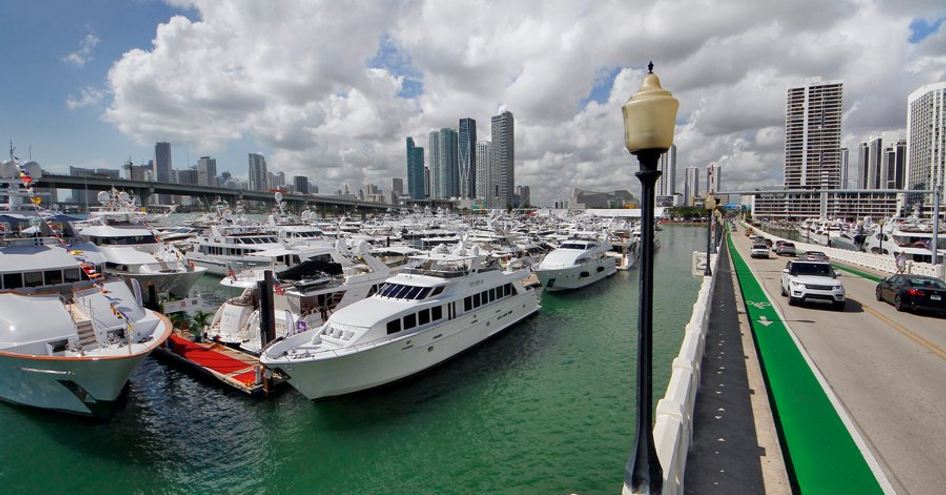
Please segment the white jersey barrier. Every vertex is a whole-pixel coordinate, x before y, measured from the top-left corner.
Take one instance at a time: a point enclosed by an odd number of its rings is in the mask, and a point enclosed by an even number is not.
[[[701,366],[710,314],[710,307],[714,286],[714,276],[704,277],[690,319],[685,328],[685,332],[679,355],[672,361],[672,372],[665,396],[657,402],[655,426],[653,431],[656,452],[663,470],[663,494],[682,494],[687,455],[692,441],[694,409],[701,376]],[[718,256],[712,256],[712,268],[715,276],[718,272]],[[626,484],[622,492],[626,495],[647,492],[633,492]],[[719,249],[726,249],[725,240]]]
[[[832,261],[858,266],[889,273],[898,273],[896,259],[891,255],[882,255],[828,247],[821,245],[795,241],[768,233],[753,226],[754,233],[773,241],[782,240],[794,243],[798,252],[811,251],[818,251],[823,252],[830,257]],[[910,261],[905,264],[905,272],[920,275],[942,278],[941,265],[933,265],[929,263],[922,263]]]

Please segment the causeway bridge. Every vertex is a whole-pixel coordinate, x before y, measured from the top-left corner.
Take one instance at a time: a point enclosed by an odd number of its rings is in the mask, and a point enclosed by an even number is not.
[[[897,271],[892,257],[850,251],[793,241],[799,251],[821,251],[829,255],[848,296],[843,312],[816,305],[790,306],[780,292],[780,275],[789,258],[770,255],[769,259],[750,259],[750,242],[741,226],[723,239],[713,260],[714,274],[704,279],[664,396],[657,402],[654,438],[664,477],[663,493],[800,493],[915,494],[942,493],[946,484],[946,424],[941,417],[946,408],[946,317],[899,311],[875,298],[876,283]],[[908,271],[944,279],[943,265],[909,264]],[[775,240],[781,238],[755,229],[755,233]],[[624,494],[634,493],[625,485]]]
[[[44,173],[34,184],[37,188],[92,190],[96,191],[109,190],[113,187],[122,190],[133,192],[140,200],[141,204],[147,204],[149,198],[154,194],[162,194],[193,197],[209,203],[219,197],[231,203],[241,199],[273,203],[275,195],[271,192],[242,190],[227,188],[182,184],[142,181],[91,176],[76,176]],[[311,205],[321,212],[368,212],[385,210],[393,207],[389,204],[368,202],[344,198],[331,195],[308,195],[283,193],[283,200],[300,207]]]

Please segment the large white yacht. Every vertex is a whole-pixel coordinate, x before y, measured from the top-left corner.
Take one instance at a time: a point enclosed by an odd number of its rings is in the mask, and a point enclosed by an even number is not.
[[[283,337],[299,330],[320,327],[334,311],[372,296],[391,274],[390,268],[369,253],[367,244],[363,242],[356,254],[349,252],[342,241],[335,247],[310,248],[300,256],[304,260],[275,274],[278,284],[274,296],[276,338]],[[207,333],[208,338],[237,347],[246,352],[258,354],[261,348],[258,282],[263,279],[265,268],[253,268],[223,279],[220,284],[245,289],[240,296],[228,300],[217,310]]]
[[[264,265],[266,261],[248,257],[253,254],[282,247],[277,238],[277,229],[272,227],[237,225],[216,225],[209,228],[207,232],[197,237],[192,250],[186,253],[186,258],[198,266],[206,268],[210,273],[222,276],[251,267]]]
[[[556,291],[574,289],[584,287],[616,273],[616,258],[607,254],[611,247],[608,241],[577,239],[571,239],[564,242],[555,250],[547,254],[540,264],[532,268],[545,291]]]
[[[309,399],[337,396],[371,388],[412,375],[437,364],[487,339],[539,310],[536,290],[524,287],[522,281],[530,275],[528,270],[503,271],[493,266],[482,266],[485,259],[474,246],[468,254],[461,246],[452,254],[443,247],[428,255],[415,257],[409,266],[387,281],[375,296],[334,312],[323,326],[285,338],[266,348],[260,358],[264,365],[286,376],[291,384]]]
[[[100,415],[108,412],[108,404],[118,398],[130,374],[141,361],[170,335],[171,325],[166,317],[143,308],[138,297],[118,278],[103,279],[100,283],[104,291],[93,285],[84,271],[98,278],[105,260],[90,254],[83,269],[75,257],[58,245],[47,245],[43,238],[19,240],[0,248],[0,399],[19,404],[86,415]],[[114,311],[111,304],[116,304],[119,311]]]

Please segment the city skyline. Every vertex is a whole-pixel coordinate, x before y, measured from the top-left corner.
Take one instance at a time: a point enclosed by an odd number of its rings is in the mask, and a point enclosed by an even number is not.
[[[130,155],[135,164],[152,160],[154,142],[173,142],[172,163],[193,166],[199,156],[215,156],[218,171],[243,176],[248,151],[261,151],[270,164],[292,175],[306,175],[333,191],[343,184],[387,183],[402,174],[403,137],[457,124],[457,115],[484,122],[501,107],[515,108],[518,122],[517,179],[533,185],[532,199],[543,205],[568,196],[572,186],[608,189],[611,183],[636,190],[633,165],[614,134],[621,127],[618,107],[635,91],[648,60],[653,59],[665,85],[681,100],[677,137],[680,167],[718,163],[726,169],[728,188],[775,185],[782,180],[784,91],[812,77],[845,81],[842,146],[852,150],[873,135],[905,129],[907,96],[918,87],[946,80],[946,34],[941,27],[946,6],[868,1],[825,9],[817,23],[810,22],[803,7],[761,2],[727,14],[732,22],[720,23],[688,13],[697,10],[685,2],[669,7],[653,4],[630,10],[599,3],[545,10],[526,4],[500,9],[486,5],[473,10],[422,2],[404,10],[385,5],[304,7],[288,2],[251,15],[252,10],[196,1],[61,6],[54,16],[49,5],[12,2],[0,7],[7,18],[23,19],[0,34],[9,64],[34,76],[0,82],[0,106],[16,117],[0,124],[0,132],[49,169],[120,167]],[[643,18],[674,15],[675,29],[643,29]],[[526,18],[544,33],[524,44],[518,38]],[[437,27],[458,12],[470,12],[452,22],[449,37]],[[259,54],[293,52],[291,64]],[[345,51],[337,53],[327,49],[345,32]],[[216,41],[226,39],[212,55],[196,48]],[[274,29],[231,29],[257,23]],[[293,29],[297,26],[324,25],[324,30]],[[38,39],[26,48],[16,40]],[[238,47],[257,47],[242,56]]]

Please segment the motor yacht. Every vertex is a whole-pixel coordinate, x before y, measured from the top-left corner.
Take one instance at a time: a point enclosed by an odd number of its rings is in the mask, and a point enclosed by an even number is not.
[[[277,338],[292,334],[300,329],[314,328],[323,324],[333,312],[373,295],[391,274],[391,270],[368,252],[367,244],[362,244],[356,254],[349,252],[342,241],[335,247],[311,248],[301,256],[303,261],[293,267],[286,267],[274,274],[278,285],[274,289],[275,328]],[[265,268],[253,268],[223,279],[220,284],[243,289],[241,296],[229,299],[217,310],[207,333],[207,337],[257,355],[261,349],[258,283],[264,279]]]
[[[372,388],[415,374],[442,362],[508,328],[539,309],[536,291],[522,284],[530,274],[527,269],[501,270],[495,265],[484,265],[485,257],[480,255],[476,246],[467,251],[460,245],[452,254],[440,246],[430,254],[413,258],[409,267],[392,277],[371,297],[335,312],[324,325],[277,341],[262,352],[260,362],[288,378],[289,383],[309,399],[337,396]]]
[[[615,257],[607,255],[611,245],[607,240],[587,239],[572,239],[565,241],[555,250],[547,254],[543,261],[532,268],[545,291],[556,291],[574,289],[584,287],[616,273],[617,261]]]
[[[25,239],[0,247],[0,398],[12,403],[85,415],[108,415],[109,405],[118,399],[131,373],[146,356],[170,335],[171,325],[167,317],[141,307],[140,290],[136,293],[117,277],[99,278],[105,263],[104,258],[90,254],[84,266],[69,252],[50,239]],[[98,287],[89,280],[90,276],[100,280]]]

